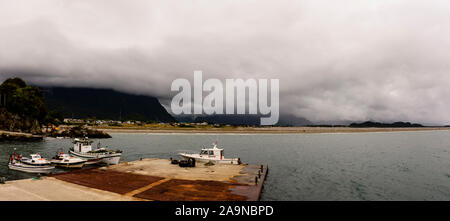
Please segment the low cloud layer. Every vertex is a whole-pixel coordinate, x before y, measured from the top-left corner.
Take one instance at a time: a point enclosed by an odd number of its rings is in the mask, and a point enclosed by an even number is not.
[[[78,1],[49,0],[37,1],[15,0],[0,0],[0,80],[10,76],[20,76],[34,84],[110,88],[131,93],[157,96],[167,105],[172,95],[170,88],[171,82],[177,78],[192,79],[194,70],[202,70],[205,78],[280,78],[280,112],[306,118],[314,122],[335,122],[372,120],[383,121],[403,120],[432,124],[450,124],[450,12],[450,3],[446,1],[419,1],[415,0],[367,1],[356,0],[340,1],[206,1],[128,1],[122,0],[114,1],[100,0]]]

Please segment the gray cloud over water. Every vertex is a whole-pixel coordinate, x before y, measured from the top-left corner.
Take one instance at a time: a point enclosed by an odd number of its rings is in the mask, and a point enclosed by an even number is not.
[[[171,96],[170,85],[173,80],[180,77],[192,79],[194,70],[202,70],[205,78],[280,78],[280,111],[309,119],[314,122],[330,122],[371,120],[388,121],[399,120],[438,124],[450,124],[450,3],[446,1],[389,0],[383,1],[356,0],[344,1],[205,1],[109,1],[105,0],[73,1],[54,0],[50,1],[0,0],[0,81],[9,76],[18,75],[35,84],[113,88],[120,91],[157,96],[167,104]]]

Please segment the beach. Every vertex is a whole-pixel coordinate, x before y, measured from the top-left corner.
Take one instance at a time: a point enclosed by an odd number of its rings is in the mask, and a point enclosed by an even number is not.
[[[167,128],[163,127],[159,128],[155,127],[138,127],[91,127],[109,133],[191,133],[226,134],[281,134],[311,133],[356,133],[379,132],[389,132],[412,131],[429,131],[450,130],[450,127],[424,127],[402,128],[362,128],[340,127],[236,127],[214,128],[175,128],[177,127]]]

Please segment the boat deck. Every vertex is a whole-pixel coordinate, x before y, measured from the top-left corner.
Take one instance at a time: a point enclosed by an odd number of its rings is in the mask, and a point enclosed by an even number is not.
[[[129,162],[124,162],[118,165],[98,168],[84,169],[58,174],[53,174],[36,180],[32,179],[9,181],[4,184],[0,184],[0,200],[129,200],[190,201],[200,200],[241,201],[255,201],[259,199],[268,170],[267,166],[245,165],[235,165],[221,164],[206,166],[202,163],[197,163],[195,167],[181,167],[171,164],[169,160],[151,158]]]

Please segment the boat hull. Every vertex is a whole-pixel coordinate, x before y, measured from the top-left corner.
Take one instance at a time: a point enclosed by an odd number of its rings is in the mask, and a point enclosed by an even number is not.
[[[185,160],[192,158],[196,160],[196,162],[202,162],[206,163],[208,162],[212,162],[216,164],[239,164],[241,163],[239,158],[228,158],[218,159],[205,157],[201,157],[197,155],[193,154],[180,154]]]
[[[81,168],[85,165],[85,161],[81,162],[72,163],[56,162],[52,162],[52,165],[56,167],[69,168]]]
[[[119,156],[115,156],[105,157],[101,159],[101,162],[106,164],[113,165],[119,164],[119,163],[121,156],[122,155],[117,155]]]
[[[94,155],[90,155],[78,153],[73,151],[69,151],[69,154],[72,156],[78,157],[87,161],[84,163],[87,165],[96,164],[101,162],[101,158],[98,157]]]
[[[55,167],[53,166],[33,166],[27,165],[20,163],[9,163],[8,168],[9,166],[9,169],[25,172],[30,173],[48,173],[52,172]]]
[[[79,157],[79,158],[87,160],[88,161],[84,164],[93,164],[102,163],[106,164],[115,165],[119,163],[121,157],[121,153],[109,154],[85,154],[72,151],[69,151],[69,154],[73,156]]]

